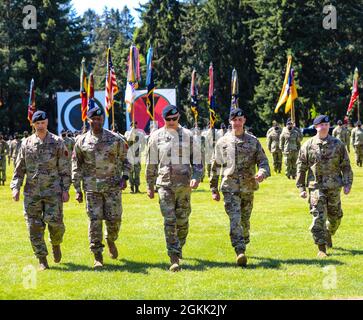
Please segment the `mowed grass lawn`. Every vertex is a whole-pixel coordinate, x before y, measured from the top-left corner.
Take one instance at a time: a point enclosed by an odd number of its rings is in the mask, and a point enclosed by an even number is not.
[[[132,195],[128,189],[123,195],[123,221],[118,241],[119,255],[118,260],[111,260],[105,250],[105,268],[101,271],[92,270],[93,257],[88,248],[88,220],[85,210],[85,204],[78,204],[74,199],[74,190],[71,186],[71,201],[64,206],[66,231],[62,247],[63,257],[61,264],[55,265],[50,254],[49,259],[51,269],[44,272],[32,272],[31,264],[36,268],[38,263],[32,252],[23,215],[22,197],[19,203],[12,202],[9,186],[13,167],[8,170],[8,179],[5,187],[0,186],[0,299],[331,299],[363,297],[363,210],[362,206],[363,192],[363,169],[354,165],[354,154],[350,153],[354,173],[354,184],[350,196],[342,196],[344,215],[341,226],[333,240],[335,245],[327,259],[321,260],[316,257],[317,252],[309,230],[311,222],[307,201],[299,198],[295,183],[284,176],[275,174],[262,184],[255,196],[254,208],[251,220],[251,242],[247,247],[248,267],[244,269],[235,266],[235,254],[229,240],[229,221],[222,202],[212,202],[207,181],[202,183],[199,189],[192,192],[192,213],[190,219],[190,231],[183,254],[182,272],[173,274],[168,272],[169,260],[166,251],[163,229],[163,221],[159,209],[157,196],[153,201],[146,198],[144,176],[142,175],[142,194]],[[260,139],[266,151],[266,139]],[[34,282],[29,282],[30,274],[34,274]],[[268,153],[272,168],[271,157]]]

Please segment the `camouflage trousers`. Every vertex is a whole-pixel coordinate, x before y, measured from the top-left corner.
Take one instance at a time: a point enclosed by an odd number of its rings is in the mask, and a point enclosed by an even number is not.
[[[355,155],[356,163],[358,166],[362,166],[363,162],[363,145],[357,145],[359,146],[354,146]]]
[[[231,193],[223,192],[225,210],[229,217],[230,221],[230,236],[231,242],[237,254],[245,252],[246,246],[250,241],[250,219],[253,206],[254,193]]]
[[[207,175],[208,179],[210,179],[211,171],[211,163],[209,163],[206,165]]]
[[[279,149],[279,151],[272,152],[273,161],[274,171],[276,172],[280,172],[282,167],[282,153]]]
[[[141,165],[142,164],[139,163],[131,165],[130,177],[129,178],[130,186],[140,186],[140,179]]]
[[[297,166],[296,164],[298,156],[298,151],[291,151],[287,154],[284,154],[285,172],[286,176],[290,176],[295,177],[297,173]]]
[[[181,258],[182,256],[182,249],[185,244],[189,229],[189,218],[191,211],[191,204],[190,200],[191,196],[191,188],[188,186],[181,186],[174,189],[162,187],[158,187],[160,209],[164,219],[164,230],[166,242],[167,252],[169,256],[176,255]]]
[[[34,253],[37,258],[48,256],[47,246],[44,240],[44,235],[46,224],[48,225],[49,239],[52,245],[58,245],[62,243],[64,232],[65,234],[65,228],[63,220],[63,204],[60,195],[50,197],[30,196],[24,196],[24,214],[28,229],[30,240]]]
[[[341,206],[341,202],[340,195],[341,189],[335,190],[325,190],[313,189],[309,191],[309,196],[310,212],[313,216],[313,220],[310,229],[312,233],[315,244],[319,245],[327,243],[327,235],[328,231],[331,235],[334,235],[340,225],[343,214]]]
[[[6,164],[7,166],[6,160],[6,156],[2,156],[4,157],[1,157],[0,162],[0,181],[4,181],[5,183],[6,179]]]
[[[120,229],[121,223],[122,212],[121,195],[121,191],[111,191],[102,193],[90,192],[86,192],[86,208],[89,219],[89,227],[88,232],[90,245],[90,249],[93,253],[102,252],[104,246],[102,242],[103,238],[103,220],[105,220],[106,227],[105,238],[113,242],[117,240]]]

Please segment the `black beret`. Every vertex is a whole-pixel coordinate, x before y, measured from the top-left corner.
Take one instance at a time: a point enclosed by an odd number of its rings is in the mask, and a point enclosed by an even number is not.
[[[32,123],[34,123],[38,121],[42,121],[46,119],[47,119],[47,114],[43,111],[39,110],[35,112],[32,117]],[[25,130],[24,133],[25,135]]]
[[[286,122],[286,125],[292,124],[291,118],[288,118]]]
[[[343,124],[342,120],[338,120],[337,123],[338,125],[342,125]]]
[[[325,115],[320,115],[316,117],[313,122],[313,125],[317,125],[323,123],[329,123],[329,117]]]
[[[361,124],[361,121],[357,121],[357,126],[361,126],[362,122]]]
[[[243,116],[245,115],[242,109],[238,108],[235,108],[230,111],[229,120],[233,120],[234,118]]]
[[[100,107],[96,105],[96,106],[91,109],[88,110],[87,114],[87,118],[92,118],[94,116],[102,116],[104,113],[103,108]]]
[[[169,116],[171,115],[175,115],[179,113],[178,108],[176,106],[172,105],[170,105],[166,106],[163,110],[163,117],[164,119]]]

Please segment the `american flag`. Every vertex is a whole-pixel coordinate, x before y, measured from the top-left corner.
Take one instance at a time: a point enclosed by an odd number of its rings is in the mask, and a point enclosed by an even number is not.
[[[113,106],[114,102],[114,95],[118,93],[119,90],[117,85],[115,72],[112,61],[111,54],[111,50],[112,49],[108,48],[107,55],[107,70],[106,77],[105,96],[105,100],[106,112],[109,116],[109,112]]]

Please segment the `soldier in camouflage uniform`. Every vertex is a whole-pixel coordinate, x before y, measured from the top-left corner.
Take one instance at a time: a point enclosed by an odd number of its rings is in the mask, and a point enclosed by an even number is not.
[[[15,169],[15,164],[17,156],[19,152],[21,145],[21,138],[20,140],[17,133],[14,134],[14,139],[10,142],[9,153],[9,158],[11,158],[13,162],[14,167]]]
[[[131,130],[125,132],[125,137],[127,141],[129,148],[128,154],[130,159],[128,159],[131,164],[130,178],[129,182],[130,182],[131,193],[140,193],[139,187],[140,185],[141,160],[141,155],[145,147],[146,143],[146,139],[145,135],[142,131],[137,128],[137,123],[135,120],[134,124],[131,124]]]
[[[83,200],[83,194],[81,188],[81,181],[86,197],[86,208],[89,219],[89,235],[90,249],[95,256],[94,267],[99,268],[103,267],[103,245],[102,241],[103,237],[102,230],[104,219],[106,226],[106,233],[105,237],[108,245],[110,257],[115,260],[118,256],[118,252],[115,242],[117,240],[121,224],[122,212],[121,194],[120,190],[124,190],[126,188],[129,175],[130,165],[127,159],[127,143],[116,134],[103,128],[104,116],[104,112],[102,108],[96,106],[88,111],[87,116],[91,129],[78,138],[73,150],[72,159],[72,181],[76,190],[76,200],[81,203]]]
[[[232,132],[226,134],[218,140],[212,161],[210,188],[211,188],[213,200],[220,201],[220,195],[218,189],[218,184],[219,176],[222,175],[221,188],[224,198],[225,210],[229,217],[230,221],[230,237],[232,245],[237,255],[236,261],[239,266],[247,266],[247,258],[245,254],[246,246],[250,240],[250,218],[253,206],[254,192],[259,189],[259,184],[265,179],[270,176],[270,169],[267,157],[260,143],[256,137],[245,132],[244,127],[246,119],[244,113],[241,109],[237,108],[230,112],[230,122],[232,126]],[[256,174],[256,165],[259,171]],[[222,167],[222,173],[219,172]]]
[[[340,120],[337,121],[337,125],[334,129],[332,133],[332,136],[340,140],[347,148],[348,152],[350,152],[350,136],[349,132],[347,128],[343,126],[343,122]]]
[[[326,250],[326,246],[332,247],[332,237],[335,233],[340,225],[343,214],[341,203],[340,195],[342,187],[344,187],[344,193],[349,194],[353,180],[353,175],[348,154],[344,144],[339,140],[329,135],[329,117],[322,115],[315,118],[314,124],[317,131],[317,135],[305,142],[300,150],[297,165],[297,188],[298,186],[301,198],[307,198],[306,188],[309,188],[309,196],[310,212],[314,218],[311,226],[311,230],[315,244],[318,246],[318,257],[323,258],[327,256]]]
[[[296,163],[299,150],[301,145],[302,135],[298,131],[298,129],[294,129],[293,123],[288,118],[286,125],[287,125],[282,131],[280,137],[280,141],[279,146],[283,154],[286,170],[286,176],[290,179],[296,179]]]
[[[272,153],[274,170],[277,173],[281,173],[282,165],[282,153],[279,145],[280,137],[282,129],[278,125],[276,121],[273,122],[274,126],[268,130],[267,135],[267,140],[268,150]]]
[[[24,213],[27,224],[33,250],[40,263],[40,271],[49,268],[46,256],[48,255],[46,244],[44,240],[44,231],[47,223],[54,256],[54,262],[58,263],[61,259],[61,252],[60,245],[62,242],[65,229],[63,221],[63,203],[69,200],[69,189],[71,181],[70,172],[70,168],[68,164],[68,152],[61,138],[47,131],[48,120],[45,112],[38,110],[33,115],[32,122],[36,132],[22,142],[16,162],[13,178],[10,186],[13,193],[13,200],[18,201],[19,199],[20,189],[23,183],[24,176],[27,175],[26,183],[24,189]]]
[[[153,132],[149,139],[146,160],[146,171],[147,193],[150,199],[154,198],[154,192],[156,186],[159,196],[160,209],[164,219],[164,228],[167,250],[171,262],[170,271],[180,271],[179,261],[182,257],[182,249],[185,244],[189,228],[189,218],[191,211],[191,189],[196,189],[201,179],[202,171],[200,144],[193,136],[190,130],[183,128],[179,125],[179,112],[176,106],[169,105],[163,109],[163,117],[165,120],[165,126]]]
[[[363,130],[361,126],[361,122],[359,121],[358,120],[356,127],[352,130],[351,137],[351,142],[354,148],[356,161],[357,166],[358,166],[362,167],[363,161]]]
[[[4,135],[0,134],[0,184],[5,185],[6,177],[6,158],[9,153],[9,147],[7,143],[3,138],[3,136]]]
[[[211,170],[211,161],[216,143],[218,139],[218,132],[216,129],[212,128],[209,127],[208,129],[203,132],[204,139],[205,145],[205,160],[207,175],[208,178],[210,178]]]

